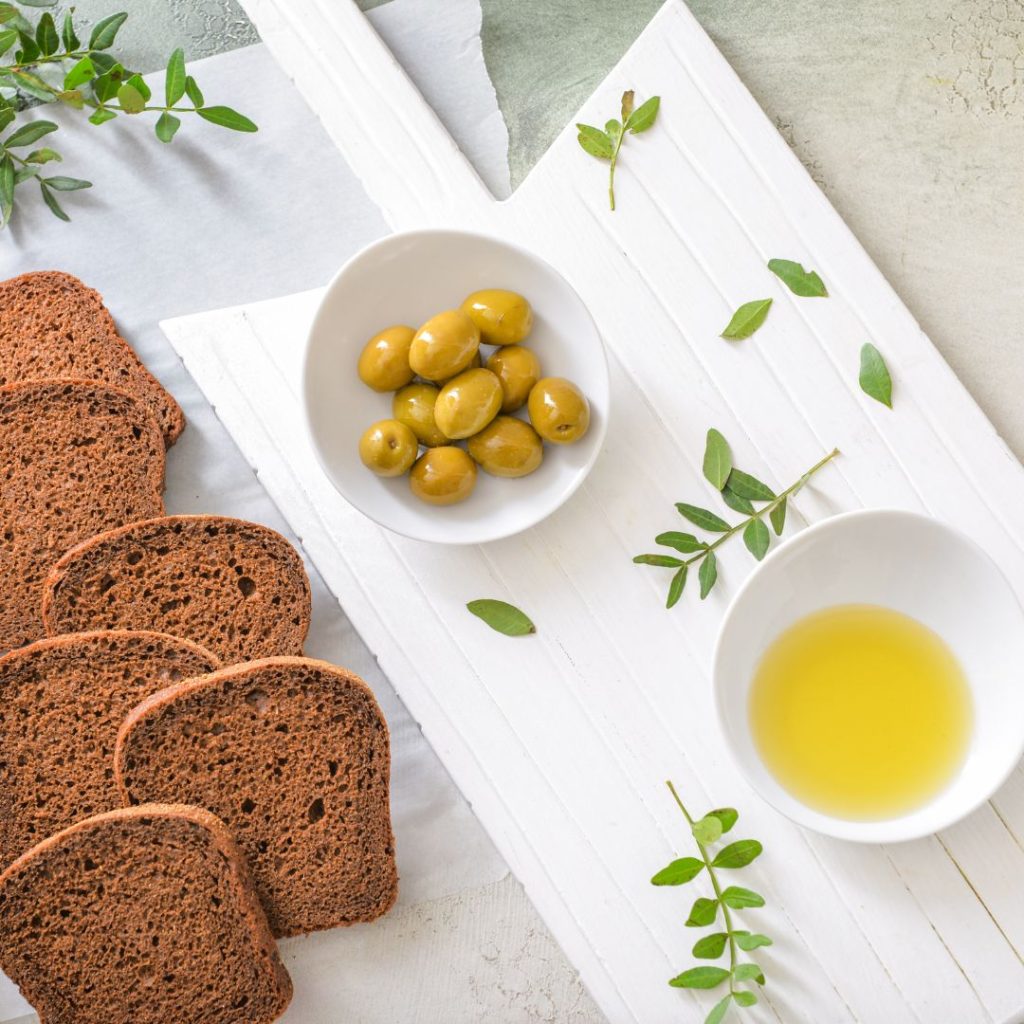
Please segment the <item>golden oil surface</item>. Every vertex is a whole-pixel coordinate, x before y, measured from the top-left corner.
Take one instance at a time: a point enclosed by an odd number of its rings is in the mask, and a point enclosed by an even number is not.
[[[965,760],[973,725],[973,708],[967,680],[954,654],[937,634],[908,615],[875,605],[842,605],[815,612],[792,625],[771,644],[758,664],[750,693],[749,714],[754,742],[765,764],[783,787],[806,805],[833,816],[861,820],[895,817],[922,806],[949,784]]]

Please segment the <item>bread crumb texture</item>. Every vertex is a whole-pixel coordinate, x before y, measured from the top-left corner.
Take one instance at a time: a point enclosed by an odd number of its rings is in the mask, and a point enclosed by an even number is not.
[[[218,669],[219,660],[196,644],[154,632],[115,631],[68,635],[40,641],[0,658],[0,869],[37,842],[83,818],[121,806],[112,768],[117,731],[126,714],[147,696],[180,681]]]
[[[131,521],[162,515],[165,450],[159,428],[147,411],[128,394],[101,384],[65,380],[31,382],[0,387],[0,654],[46,635],[39,609],[43,584],[49,570],[68,548],[96,534]]]
[[[248,882],[244,861],[227,831],[215,817],[198,808],[153,806],[111,812],[87,819],[38,844],[0,875],[0,965],[47,1024],[268,1024],[283,1012],[291,997],[291,984]]]
[[[199,680],[184,682],[148,699],[128,717],[121,729],[114,761],[124,802],[181,802],[205,806],[225,821],[245,853],[274,934],[280,937],[373,920],[392,907],[398,891],[389,803],[390,752],[387,725],[371,691],[357,676],[323,662],[297,658],[273,658],[223,669]]]
[[[301,557],[282,535],[264,526],[222,516],[171,516],[137,523],[99,535],[66,553],[50,574],[43,597],[43,613],[49,635],[101,629],[150,629],[190,639],[210,650],[227,665],[271,655],[300,655],[310,621],[310,588]]]

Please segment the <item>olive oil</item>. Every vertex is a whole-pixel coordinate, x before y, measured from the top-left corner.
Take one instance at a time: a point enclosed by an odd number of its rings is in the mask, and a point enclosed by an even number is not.
[[[750,694],[749,713],[753,738],[763,761],[782,786],[808,806],[833,816],[862,820],[894,817],[922,806],[951,782],[964,762],[972,731],[973,713],[968,683],[956,658],[940,636],[911,617],[877,605],[843,605],[813,613],[788,628],[768,648],[757,667]]]

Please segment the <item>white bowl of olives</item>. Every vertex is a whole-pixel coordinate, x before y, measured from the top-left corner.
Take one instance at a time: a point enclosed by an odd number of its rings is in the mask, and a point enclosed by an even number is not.
[[[536,524],[560,507],[581,484],[600,452],[607,424],[610,386],[607,359],[599,332],[577,293],[552,266],[521,248],[491,236],[439,229],[400,233],[368,246],[344,265],[327,288],[306,343],[303,388],[307,424],[317,458],[334,487],[355,507],[384,527],[414,539],[453,544],[481,543],[509,536]]]

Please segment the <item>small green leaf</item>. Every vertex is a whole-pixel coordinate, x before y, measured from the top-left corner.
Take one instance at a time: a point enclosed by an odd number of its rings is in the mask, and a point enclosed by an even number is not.
[[[760,518],[755,518],[750,520],[743,533],[743,540],[750,553],[759,561],[763,559],[768,550],[770,543],[770,533],[768,528]]]
[[[737,933],[735,935],[737,944],[742,951],[749,951],[764,946],[769,946],[773,944],[771,939],[767,936],[757,933]]]
[[[757,1004],[757,996],[752,992],[748,990],[738,990],[731,994],[733,998],[738,1006],[746,1008]]]
[[[769,298],[747,302],[740,306],[733,315],[729,323],[723,331],[721,337],[731,340],[741,340],[749,337],[764,324],[773,300]]]
[[[17,8],[12,3],[2,2],[0,5],[0,24],[4,24],[20,16]]]
[[[34,63],[41,55],[41,51],[32,33],[23,29],[19,29],[19,39],[21,43],[21,48],[16,54],[17,63],[24,65]]]
[[[752,501],[766,501],[773,500],[777,495],[765,484],[750,474],[738,469],[733,469],[728,480],[728,486],[737,494]]]
[[[740,840],[729,845],[720,850],[712,862],[714,867],[730,869],[741,868],[752,862],[763,850],[762,844],[756,840]]]
[[[205,100],[202,92],[192,76],[187,76],[185,84],[186,95],[197,109],[204,106]]]
[[[25,158],[27,162],[42,165],[51,162],[62,162],[62,156],[53,149],[44,147],[32,152]]]
[[[783,498],[778,504],[773,507],[769,515],[771,524],[777,536],[781,535],[785,524],[787,508],[787,499]]]
[[[675,886],[688,883],[699,874],[704,867],[704,863],[699,859],[692,857],[683,857],[675,860],[654,875],[651,879],[651,884],[658,886]]]
[[[700,541],[692,534],[675,531],[669,531],[656,535],[655,542],[660,545],[670,547],[683,553],[692,553],[702,550],[708,546]]]
[[[96,69],[90,57],[83,57],[66,74],[63,85],[65,91],[75,89],[96,77]]]
[[[638,134],[650,128],[655,122],[660,107],[660,97],[654,95],[633,112],[628,119],[627,128],[632,134]]]
[[[670,584],[666,602],[666,608],[671,609],[679,600],[683,592],[687,576],[687,566],[683,564],[674,575]]]
[[[140,74],[137,73],[132,75],[127,79],[127,83],[136,89],[147,103],[152,98],[152,92],[148,85]]]
[[[95,96],[102,103],[108,102],[116,97],[125,74],[123,66],[117,63],[108,69],[102,71],[101,75],[92,81],[92,88]],[[96,53],[92,58],[96,67],[101,68],[96,61],[98,56],[107,56]]]
[[[614,143],[618,138],[622,131],[622,125],[617,119],[610,119],[605,126],[605,131],[609,139]]]
[[[872,343],[865,343],[861,350],[859,383],[862,390],[868,395],[891,409],[892,405],[892,381],[887,367],[883,358],[877,348]]]
[[[77,50],[81,44],[73,26],[73,12],[70,10],[65,13],[62,29],[62,39],[65,51],[69,53]]]
[[[627,122],[634,109],[634,103],[635,95],[633,90],[628,90],[623,93],[621,101],[621,116],[623,125]]]
[[[180,119],[168,112],[163,112],[157,121],[155,127],[155,132],[158,138],[162,142],[167,143],[171,142],[181,123]]]
[[[819,275],[813,271],[806,271],[800,263],[783,259],[770,259],[767,265],[768,269],[778,276],[794,294],[804,297],[827,297],[828,293]]]
[[[644,554],[633,557],[633,562],[637,564],[668,568],[678,568],[684,565],[683,561],[674,557],[660,554]]]
[[[5,53],[18,41],[18,34],[16,30],[11,29],[0,32],[0,55]]]
[[[722,491],[722,499],[730,508],[745,515],[753,515],[756,511],[750,500],[737,494],[727,485]]]
[[[701,601],[706,598],[714,586],[717,580],[717,560],[713,551],[708,551],[701,564],[699,572],[700,594]]]
[[[258,132],[258,126],[246,117],[226,106],[210,106],[198,110],[199,116],[211,123],[233,130],[241,132]]]
[[[60,219],[66,222],[70,221],[70,217],[64,212],[53,193],[44,182],[40,181],[40,187],[43,198],[46,204],[53,214]]]
[[[611,159],[614,152],[614,144],[605,132],[598,128],[582,124],[577,124],[579,145],[589,154],[600,159]]]
[[[718,967],[705,966],[688,969],[669,981],[669,985],[677,988],[710,989],[716,987],[726,980],[730,975],[729,971]]]
[[[57,52],[60,46],[60,39],[52,13],[46,12],[41,16],[36,29],[36,44],[44,56],[50,56]]]
[[[715,514],[703,508],[680,502],[675,507],[680,514],[695,525],[710,532],[721,533],[728,532],[731,527],[728,523]]]
[[[0,224],[6,225],[9,221],[13,208],[15,181],[16,175],[13,160],[6,152],[0,160]]]
[[[21,70],[12,73],[20,90],[46,103],[54,102],[56,90],[37,75],[27,71]]]
[[[3,143],[5,147],[12,148],[30,145],[46,135],[58,130],[58,125],[49,121],[41,120],[28,123],[15,130]]]
[[[737,982],[749,980],[753,980],[763,986],[765,982],[763,971],[759,966],[753,963],[745,963],[737,966],[733,973],[733,977]]]
[[[751,890],[737,886],[729,886],[723,892],[721,897],[726,906],[735,909],[762,907],[765,903],[764,898],[759,894]]]
[[[93,125],[100,125],[117,117],[116,111],[101,108],[96,110],[88,119]]]
[[[172,54],[169,60],[166,72],[165,89],[165,102],[168,107],[173,107],[182,97],[185,93],[187,76],[183,48],[177,48]]]
[[[14,110],[10,107],[0,105],[0,132],[4,131],[15,119],[16,115]]]
[[[730,447],[723,435],[716,429],[710,428],[707,433],[706,444],[703,462],[703,472],[706,479],[719,491],[724,487],[732,469],[732,455]]]
[[[716,816],[706,815],[691,826],[691,832],[698,843],[705,845],[716,842],[722,834],[722,823]]]
[[[65,176],[52,176],[47,178],[43,179],[48,186],[58,191],[74,191],[91,188],[93,184],[88,181]]]
[[[494,599],[480,599],[469,602],[466,607],[471,613],[479,618],[494,630],[507,636],[516,637],[534,633],[536,629],[533,623],[521,610],[506,602]]]
[[[705,1019],[704,1024],[721,1024],[729,1008],[731,1001],[736,995],[733,993],[728,994],[712,1007]]]
[[[88,49],[93,50],[106,50],[112,46],[121,27],[128,18],[128,13],[120,12],[103,19],[95,25],[91,34]]]
[[[16,171],[14,180],[16,186],[21,184],[33,178],[38,177],[39,168],[31,166],[26,166]]]
[[[724,951],[728,936],[726,932],[718,932],[703,937],[696,942],[692,950],[692,955],[699,959],[716,959],[721,956]]]
[[[135,86],[126,82],[120,86],[117,92],[117,97],[122,109],[124,113],[131,115],[138,114],[145,110],[146,103],[145,99]]]
[[[694,902],[685,925],[689,927],[706,927],[715,921],[718,910],[718,900],[701,897]]]
[[[119,64],[114,57],[107,53],[98,51],[91,54],[91,58],[95,66],[100,73],[105,73],[111,70]]]
[[[708,812],[708,816],[714,816],[721,822],[723,834],[729,832],[734,826],[738,819],[738,812],[732,808],[719,808]]]

